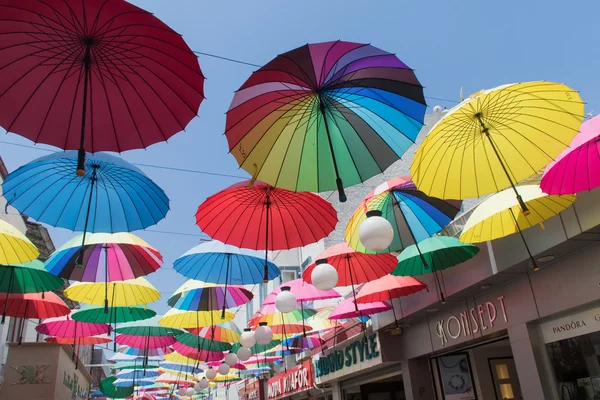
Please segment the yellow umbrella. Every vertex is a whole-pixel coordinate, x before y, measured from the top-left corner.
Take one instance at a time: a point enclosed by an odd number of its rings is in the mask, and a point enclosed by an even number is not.
[[[206,326],[210,326],[217,322],[221,323],[233,320],[235,316],[232,312],[226,311],[223,315],[222,311],[187,311],[176,309],[170,309],[159,321],[159,325],[176,328],[197,328]]]
[[[6,221],[0,219],[0,264],[5,265],[22,264],[36,259],[39,255],[39,251],[29,239],[17,229]]]
[[[197,365],[199,361],[192,358],[187,357],[175,351],[174,352],[167,354],[165,354],[164,359],[166,361],[182,364],[191,365]],[[205,369],[202,365],[201,363],[198,367],[204,369]]]
[[[430,196],[446,199],[456,199],[475,198],[511,187],[516,192],[515,185],[522,180],[539,172],[563,150],[568,147],[571,140],[578,132],[584,116],[584,105],[578,93],[565,85],[541,81],[505,85],[476,93],[446,113],[443,117],[431,130],[415,154],[411,168],[412,178],[418,188]],[[527,212],[524,202],[518,199],[520,207]]]
[[[512,189],[507,189],[493,195],[481,203],[472,213],[463,228],[460,238],[463,243],[477,243],[507,236],[519,232],[535,268],[537,267],[522,234],[523,230],[539,224],[566,209],[575,201],[575,195],[558,196],[544,194],[538,185],[522,185],[516,187],[530,213],[526,215],[522,212],[522,209],[514,195]]]
[[[143,277],[124,281],[109,282],[108,289],[109,306],[113,307],[118,306],[134,306],[151,303],[159,299],[160,295],[159,291]],[[105,292],[106,288],[104,282],[97,283],[89,282],[73,282],[64,292],[65,296],[74,301],[96,305],[105,305]]]

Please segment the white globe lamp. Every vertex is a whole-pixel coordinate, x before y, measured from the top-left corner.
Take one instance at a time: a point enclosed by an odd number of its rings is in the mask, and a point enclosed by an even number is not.
[[[218,373],[222,375],[226,375],[228,374],[230,370],[230,366],[228,364],[224,363],[223,363],[219,365],[218,369]]]
[[[255,335],[256,343],[260,345],[266,345],[270,343],[273,339],[273,333],[270,327],[267,326],[267,322],[260,322],[258,327],[257,327],[255,331]]]
[[[292,311],[296,309],[296,297],[290,290],[290,286],[282,286],[280,293],[277,294],[275,301],[276,309],[283,313],[287,313]]]
[[[211,380],[215,378],[217,374],[217,371],[211,367],[210,366],[208,370],[207,368],[205,375],[207,379]]]
[[[336,269],[332,265],[328,264],[326,259],[315,260],[316,265],[311,274],[311,281],[314,286],[318,289],[323,291],[327,291],[333,289],[337,285],[338,279],[338,274]]]
[[[195,382],[194,389],[196,392],[200,392],[203,388],[201,387],[200,382],[197,382],[196,384]]]
[[[204,389],[208,388],[209,384],[208,380],[206,378],[202,378],[197,384],[200,388],[201,389],[196,391],[200,391]]]
[[[359,239],[365,248],[372,251],[380,251],[384,250],[390,246],[394,237],[394,232],[392,226],[388,220],[382,217],[382,212],[378,210],[371,210],[366,213],[367,218],[361,224],[358,231]]]
[[[244,347],[250,348],[254,346],[256,344],[255,333],[249,328],[245,328],[243,333],[241,334],[240,339],[240,344]]]
[[[252,355],[252,351],[250,348],[244,347],[240,347],[237,351],[237,356],[240,361],[244,362],[250,359]]]
[[[238,358],[236,354],[231,352],[227,354],[224,360],[224,361],[229,367],[233,367],[238,361]]]
[[[180,388],[179,388],[177,392],[179,396],[185,396],[187,391],[186,388],[182,387]]]
[[[195,392],[195,389],[190,387],[186,389],[186,395],[190,397],[194,396]]]

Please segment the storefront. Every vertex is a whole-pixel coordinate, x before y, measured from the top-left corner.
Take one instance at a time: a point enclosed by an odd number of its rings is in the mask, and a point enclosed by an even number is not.
[[[360,335],[341,343],[319,355],[314,356],[312,360],[315,371],[315,380],[316,386],[327,392],[331,391],[332,399],[357,400],[404,400],[404,396],[398,352],[394,350],[395,338],[383,332],[372,333],[370,332],[365,335]]]
[[[48,343],[24,343],[20,346],[11,342],[9,346],[8,356],[4,372],[4,384],[0,392],[0,400],[13,400],[17,399],[38,400],[88,400],[92,378],[81,363],[76,367],[72,359],[72,352],[71,347]]]
[[[311,360],[307,360],[296,366],[274,376],[268,381],[267,398],[270,400],[276,400],[286,398],[301,399],[308,398],[309,392],[313,387],[314,381],[314,375],[313,366]]]
[[[262,382],[255,378],[252,382],[244,381],[244,385],[241,387],[239,387],[238,395],[240,400],[258,400],[259,398],[260,386],[260,382]]]

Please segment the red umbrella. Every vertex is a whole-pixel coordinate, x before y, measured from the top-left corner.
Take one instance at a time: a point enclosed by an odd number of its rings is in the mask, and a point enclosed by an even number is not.
[[[308,245],[319,241],[333,231],[338,221],[336,211],[330,203],[316,194],[305,192],[297,193],[289,190],[277,188],[260,181],[250,181],[246,180],[235,184],[211,196],[199,206],[196,215],[196,223],[204,233],[221,242],[242,248],[258,250],[265,250],[265,283],[267,279],[266,251],[271,250],[284,250]]]
[[[44,143],[71,150],[79,149],[78,175],[83,175],[85,151],[118,151],[145,148],[154,143],[164,141],[183,129],[196,114],[202,100],[204,79],[196,57],[179,34],[148,12],[122,0],[64,0],[51,2],[39,0],[0,0],[0,101],[0,126],[38,143]]]
[[[378,313],[387,311],[393,309],[389,304],[384,302],[362,303],[357,303],[352,299],[348,299],[338,304],[329,317],[331,319],[342,319],[363,317]]]
[[[6,315],[12,317],[22,319],[22,323],[21,334],[19,338],[19,344],[22,343],[22,336],[24,325],[26,319],[43,319],[63,316],[68,315],[71,311],[65,302],[58,296],[52,292],[43,292],[45,293],[13,294],[0,293],[0,309],[6,309]]]

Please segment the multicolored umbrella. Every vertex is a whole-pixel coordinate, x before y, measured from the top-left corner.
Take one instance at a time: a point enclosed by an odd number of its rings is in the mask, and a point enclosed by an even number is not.
[[[410,177],[406,176],[392,179],[380,185],[368,194],[357,208],[348,223],[345,230],[345,241],[354,249],[359,252],[372,254],[399,251],[411,244],[417,243],[429,237],[443,229],[448,223],[452,221],[460,210],[462,201],[443,200],[428,196],[417,189]],[[378,252],[366,249],[359,239],[358,230],[362,223],[368,218],[367,213],[381,212],[381,216],[390,222],[394,233],[394,237],[389,247]]]
[[[264,300],[262,304],[267,305],[275,304],[275,298],[281,291],[282,286],[289,287],[289,291],[293,293],[298,303],[337,298],[341,297],[341,294],[334,290],[322,291],[318,289],[313,285],[304,281],[303,279],[296,279],[281,284],[281,285],[272,291]]]
[[[16,133],[38,143],[43,143],[66,149],[79,149],[81,156],[78,171],[83,168],[85,149],[92,152],[105,151],[121,152],[126,150],[146,148],[152,144],[164,141],[184,129],[191,119],[197,116],[199,105],[204,98],[203,89],[204,79],[196,57],[179,34],[170,28],[152,14],[132,4],[118,0],[93,0],[82,3],[78,0],[64,0],[60,7],[41,2],[29,2],[25,4],[12,0],[1,0],[0,5],[10,20],[0,22],[0,49],[3,55],[0,103],[0,124],[5,130]]]
[[[515,186],[518,182],[539,172],[566,148],[577,133],[584,118],[584,105],[577,91],[562,84],[543,81],[536,81],[505,85],[476,93],[446,113],[427,135],[415,154],[411,168],[412,179],[419,189],[430,196],[447,199],[476,198],[511,187],[523,212],[529,212]]]
[[[13,207],[36,220],[57,227],[83,232],[82,244],[87,232],[102,232],[107,233],[136,231],[154,225],[164,218],[169,208],[169,200],[164,191],[149,178],[138,168],[118,157],[109,154],[99,153],[87,156],[85,175],[81,177],[73,177],[78,155],[75,150],[55,153],[39,158],[24,165],[8,175],[2,186],[4,195]]]
[[[111,338],[104,335],[99,336],[79,337],[74,338],[54,337],[49,337],[45,338],[45,342],[69,345],[92,345],[105,344],[111,342],[112,340]]]
[[[212,339],[220,341],[234,343],[239,341],[241,333],[237,326],[233,321],[229,321],[221,324],[198,328],[188,328],[187,330],[191,333],[200,337]]]
[[[252,300],[253,296],[252,292],[242,286],[232,285],[228,286],[227,283],[223,286],[192,280],[188,280],[176,290],[174,294],[168,300],[168,305],[177,309],[187,311],[197,311],[222,310],[221,318],[224,318],[225,310],[243,305]]]
[[[125,387],[121,386],[116,386],[114,381],[117,381],[117,377],[112,376],[102,380],[99,384],[99,388],[101,392],[109,398],[117,399],[126,398],[133,394],[134,389],[133,385]]]
[[[303,319],[301,324],[288,323],[279,325],[274,325],[270,327],[273,333],[273,338],[278,340],[289,337],[290,335],[307,332],[313,329],[313,327],[304,323],[309,318],[315,317],[313,316]]]
[[[338,189],[341,202],[346,200],[343,188],[362,182],[384,171],[412,145],[421,129],[426,108],[422,87],[411,69],[394,55],[367,44],[336,41],[306,45],[280,55],[254,73],[236,93],[227,114],[226,134],[230,150],[242,168],[257,178],[275,186],[291,190],[320,192]]]
[[[124,281],[110,282],[108,286],[109,297],[109,307],[115,307],[120,306],[129,307],[152,303],[160,298],[160,292],[144,278],[140,277],[135,279]],[[105,292],[106,288],[104,283],[74,282],[64,291],[65,296],[71,300],[88,304],[99,305],[104,306],[106,294]]]
[[[132,279],[155,272],[162,265],[162,257],[159,251],[155,249],[142,239],[130,233],[122,232],[110,234],[102,233],[87,234],[84,245],[82,249],[83,234],[75,237],[56,250],[45,263],[46,269],[54,275],[73,281],[91,282],[120,281]]]
[[[363,317],[391,310],[392,308],[388,303],[384,302],[362,303],[356,303],[354,299],[348,299],[343,301],[337,306],[335,308],[328,318],[333,319],[342,319]]]
[[[282,346],[285,346],[290,348],[311,349],[316,348],[320,348],[324,342],[319,335],[309,335],[311,336],[298,335],[285,340],[282,342]]]
[[[240,248],[222,243],[216,240],[212,240],[200,244],[190,250],[174,262],[174,269],[183,276],[200,281],[221,284],[225,283],[243,285],[261,283],[264,279],[264,260],[258,251]],[[282,274],[275,264],[267,260],[267,274],[269,281]]]
[[[257,326],[261,322],[265,322],[270,326],[294,324],[312,316],[318,312],[315,309],[307,305],[301,305],[297,303],[296,305],[296,309],[291,311],[292,312],[284,313],[278,312],[274,304],[270,305],[263,305],[248,321],[248,326]]]
[[[298,193],[274,187],[263,182],[251,180],[239,182],[211,196],[200,205],[196,214],[196,223],[204,233],[219,241],[239,247],[265,251],[263,281],[268,282],[268,251],[285,250],[315,243],[326,237],[334,230],[338,220],[336,211],[330,203],[316,194],[307,192]],[[254,229],[245,229],[251,225]]]
[[[543,192],[552,195],[559,195],[574,194],[583,191],[588,191],[600,186],[600,180],[597,172],[600,168],[600,116],[596,116],[582,123],[579,133],[572,140],[569,147],[559,154],[554,161],[548,164],[543,175],[540,185]]]
[[[0,248],[2,248],[2,252],[0,252],[0,265],[4,265],[23,264],[35,260],[40,254],[38,250],[35,246],[24,234],[7,222],[0,219]],[[7,200],[6,194],[5,192],[4,196]]]

